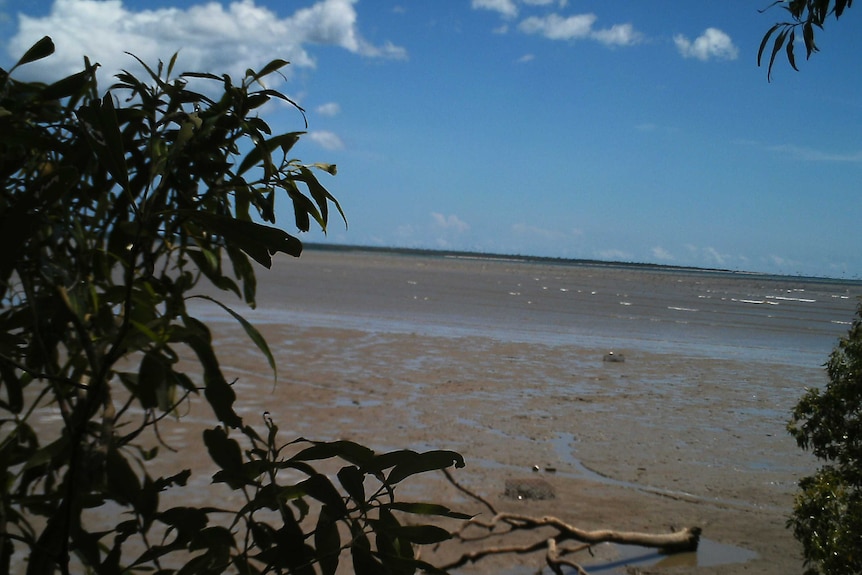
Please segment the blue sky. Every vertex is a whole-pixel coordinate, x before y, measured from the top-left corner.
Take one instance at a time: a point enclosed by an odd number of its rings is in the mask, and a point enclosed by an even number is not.
[[[43,34],[52,35],[59,53],[21,73],[53,78],[79,70],[84,53],[102,64],[103,75],[134,66],[124,50],[153,63],[180,51],[178,68],[238,75],[278,57],[292,61],[286,82],[277,86],[307,109],[309,133],[295,150],[304,161],[337,163],[337,177],[320,176],[345,207],[349,228],[334,220],[326,237],[312,233],[304,239],[340,243],[659,263],[775,273],[862,279],[862,75],[858,74],[862,39],[855,7],[817,36],[821,52],[807,62],[799,45],[799,73],[780,58],[768,84],[765,69],[756,67],[756,53],[764,32],[784,14],[778,9],[757,13],[771,3],[741,0],[654,2],[639,0],[332,0],[212,2],[169,0],[0,0],[0,65],[7,67]],[[267,121],[280,132],[302,129],[301,115],[275,106],[265,112]]]

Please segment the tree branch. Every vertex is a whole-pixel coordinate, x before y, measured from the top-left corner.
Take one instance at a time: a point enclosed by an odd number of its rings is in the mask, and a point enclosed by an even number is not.
[[[474,542],[494,536],[505,535],[517,530],[531,531],[549,527],[556,531],[556,535],[528,545],[496,546],[465,553],[458,559],[442,568],[450,570],[470,562],[475,562],[487,556],[507,553],[524,554],[546,549],[546,563],[556,573],[560,573],[563,566],[573,567],[581,575],[587,574],[578,564],[562,557],[567,554],[589,549],[599,543],[611,543],[640,546],[658,549],[666,553],[696,551],[702,531],[700,527],[688,527],[680,531],[660,534],[609,530],[584,530],[553,516],[536,517],[516,513],[498,512],[489,501],[458,483],[447,469],[442,471],[453,486],[494,513],[490,521],[484,521],[475,517],[465,522],[453,535],[462,542]],[[485,535],[478,537],[468,537],[463,534],[469,527],[477,527],[486,531]],[[558,543],[572,539],[583,544],[573,548],[559,548]],[[505,525],[509,530],[494,532],[499,525]]]

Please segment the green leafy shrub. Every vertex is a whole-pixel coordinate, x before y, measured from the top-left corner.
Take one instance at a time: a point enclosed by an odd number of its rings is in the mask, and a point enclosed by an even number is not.
[[[409,573],[425,565],[414,555],[414,546],[449,537],[439,526],[402,524],[404,514],[464,517],[439,505],[397,502],[396,485],[413,474],[464,464],[459,454],[443,451],[377,453],[351,442],[277,444],[275,423],[266,416],[262,436],[235,412],[236,393],[220,368],[210,329],[186,307],[190,297],[205,297],[236,318],[275,370],[273,355],[257,330],[220,300],[196,294],[204,283],[255,305],[256,281],[253,261],[268,268],[277,252],[300,256],[300,240],[276,225],[276,197],[290,201],[298,230],[307,231],[313,223],[326,230],[330,207],[343,212],[315,173],[335,174],[335,165],[305,165],[288,156],[303,132],[276,134],[256,112],[270,100],[292,101],[261,83],[288,63],[276,60],[236,83],[229,77],[203,73],[172,74],[176,58],[153,69],[141,62],[144,80],[124,70],[104,95],[97,90],[94,65],[85,59],[83,71],[49,84],[13,80],[14,69],[54,53],[48,37],[35,44],[10,71],[0,70],[0,335],[0,573],[25,559],[28,575],[62,572],[121,573],[334,573],[343,554],[349,555],[356,573]],[[148,471],[163,444],[147,444],[160,422],[190,402],[203,402],[212,412],[212,426],[201,439],[219,469],[212,479],[239,494],[243,504],[239,509],[160,505],[163,492],[182,493],[192,473],[187,468],[153,478]],[[91,513],[106,508],[117,524],[92,526]],[[325,460],[341,466],[332,479],[314,467]],[[49,409],[58,424],[39,423],[37,415]],[[180,366],[192,357],[196,375]],[[189,88],[208,84],[201,93]]]
[[[842,338],[830,357],[827,366],[829,381],[824,390],[810,388],[795,407],[788,429],[802,449],[811,450],[824,464],[815,475],[803,478],[796,498],[793,515],[787,525],[793,529],[796,538],[803,543],[808,572],[826,575],[844,575],[862,573],[862,305],[847,335]]]

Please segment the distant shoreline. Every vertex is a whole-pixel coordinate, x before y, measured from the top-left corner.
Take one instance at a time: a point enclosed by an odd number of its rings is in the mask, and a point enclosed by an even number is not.
[[[795,275],[733,270],[720,268],[705,268],[690,266],[635,262],[618,262],[588,259],[574,259],[545,256],[534,256],[475,252],[455,250],[440,250],[421,248],[411,248],[366,246],[309,242],[303,242],[304,249],[314,251],[342,252],[362,252],[409,256],[526,263],[580,267],[590,267],[649,271],[673,273],[689,273],[711,275],[743,276],[748,278],[773,279],[784,279],[791,278],[808,282],[849,284],[862,286],[862,279],[834,278],[835,277]]]

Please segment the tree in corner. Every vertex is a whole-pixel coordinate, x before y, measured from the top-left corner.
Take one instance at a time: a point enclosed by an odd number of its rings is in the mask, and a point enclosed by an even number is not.
[[[798,72],[795,55],[796,35],[797,30],[801,30],[807,58],[819,50],[815,41],[815,29],[822,30],[827,19],[834,15],[836,20],[842,16],[847,8],[852,7],[852,0],[777,0],[770,4],[769,8],[777,6],[783,8],[790,15],[790,21],[780,21],[773,25],[763,37],[758,53],[757,61],[760,66],[771,38],[772,46],[769,52],[768,75],[770,79],[772,70],[776,57],[783,48],[789,63]]]
[[[793,514],[788,524],[804,547],[804,554],[809,574],[842,575],[862,573],[862,304],[847,336],[841,338],[826,364],[829,382],[823,390],[809,389],[795,408],[788,429],[801,448],[811,450],[824,464],[815,474],[800,481]]]

